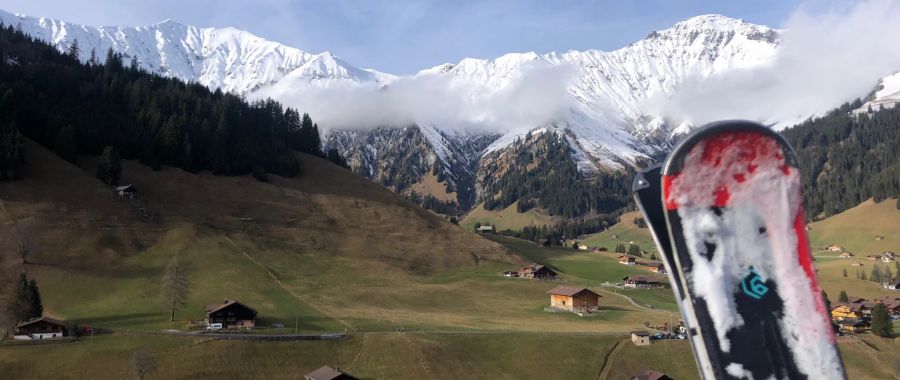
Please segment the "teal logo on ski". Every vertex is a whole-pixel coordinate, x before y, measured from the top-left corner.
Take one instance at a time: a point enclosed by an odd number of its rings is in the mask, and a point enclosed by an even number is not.
[[[769,289],[763,282],[761,277],[750,267],[750,273],[742,280],[741,285],[742,291],[747,295],[755,299],[761,299],[767,293]]]

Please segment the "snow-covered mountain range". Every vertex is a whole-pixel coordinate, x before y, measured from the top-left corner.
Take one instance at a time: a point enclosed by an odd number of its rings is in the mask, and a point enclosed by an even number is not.
[[[417,189],[469,207],[486,195],[475,180],[503,154],[515,154],[517,142],[536,128],[566,140],[580,172],[587,178],[598,172],[619,170],[657,156],[669,146],[672,135],[689,130],[690,120],[674,120],[653,112],[647,103],[674,94],[685,80],[762,67],[773,62],[785,32],[719,15],[704,15],[690,18],[664,30],[654,31],[632,45],[610,52],[595,50],[542,53],[512,53],[493,59],[465,59],[455,64],[444,64],[403,77],[357,67],[328,52],[314,54],[273,42],[234,28],[200,28],[168,20],[148,26],[84,26],[53,19],[30,17],[0,11],[0,21],[65,50],[77,41],[81,59],[87,61],[93,52],[101,63],[108,48],[125,55],[126,62],[134,58],[144,70],[251,97],[267,96],[292,104],[298,94],[315,94],[322,89],[359,90],[352,101],[365,102],[369,93],[372,98],[417,88],[416,83],[436,81],[455,90],[437,94],[451,97],[458,108],[438,118],[427,112],[411,112],[403,124],[386,122],[378,128],[359,128],[330,122],[328,110],[316,110],[314,103],[296,104],[330,132],[325,144],[339,148],[357,171],[398,191]],[[511,121],[503,115],[543,107],[548,109],[531,119]],[[896,78],[892,77],[876,95],[887,100],[896,95]],[[492,114],[493,108],[508,107],[514,105],[506,114]],[[511,97],[509,93],[530,93],[531,97]],[[434,176],[443,188],[435,191]],[[432,99],[435,104],[449,99]],[[402,133],[390,128],[405,128]]]

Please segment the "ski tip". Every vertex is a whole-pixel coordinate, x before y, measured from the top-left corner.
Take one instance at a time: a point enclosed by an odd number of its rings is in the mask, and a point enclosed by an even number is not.
[[[746,120],[726,120],[709,123],[693,131],[675,146],[663,165],[661,171],[662,175],[668,175],[680,172],[683,168],[685,154],[699,142],[712,136],[725,133],[744,132],[752,132],[761,134],[769,137],[777,142],[785,153],[786,164],[796,167],[797,165],[794,150],[786,140],[781,135],[770,128],[757,122]]]
[[[634,176],[631,189],[632,193],[645,189],[651,186],[650,179],[652,177],[659,177],[661,165],[657,164],[644,169],[640,171]]]

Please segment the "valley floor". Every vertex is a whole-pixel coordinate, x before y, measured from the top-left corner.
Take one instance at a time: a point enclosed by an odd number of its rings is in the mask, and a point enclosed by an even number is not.
[[[38,280],[47,314],[78,324],[113,329],[116,333],[79,338],[76,342],[33,345],[0,345],[0,374],[5,378],[69,378],[126,377],[132,352],[147,349],[159,364],[151,378],[295,378],[323,365],[342,368],[362,378],[391,379],[457,378],[627,378],[648,367],[679,379],[698,378],[688,342],[664,341],[636,348],[626,336],[629,331],[679,320],[670,289],[626,290],[610,286],[626,276],[648,273],[643,269],[617,264],[615,256],[561,248],[545,248],[526,241],[493,235],[479,237],[403,201],[375,185],[310,158],[304,158],[301,179],[273,178],[267,185],[248,178],[191,174],[167,168],[157,173],[134,163],[125,163],[126,179],[140,190],[138,202],[119,199],[92,177],[90,163],[79,169],[31,147],[28,178],[0,186],[0,249],[13,252],[13,241],[27,235],[34,247],[26,265],[29,276]],[[348,337],[332,341],[260,342],[140,334],[170,329],[187,330],[190,322],[204,319],[203,305],[228,297],[259,310],[259,325],[283,324],[306,333],[347,331]],[[897,341],[862,335],[839,339],[852,378],[890,378],[900,359]],[[191,284],[187,305],[178,309],[174,323],[157,300],[163,267],[176,254],[189,267]],[[601,295],[600,311],[589,317],[543,311],[550,301],[547,291],[560,284],[588,287]],[[532,262],[548,265],[561,274],[557,282],[502,277],[502,273]],[[19,258],[6,255],[0,257],[4,275],[21,269]],[[831,291],[829,268],[821,259],[824,286]]]

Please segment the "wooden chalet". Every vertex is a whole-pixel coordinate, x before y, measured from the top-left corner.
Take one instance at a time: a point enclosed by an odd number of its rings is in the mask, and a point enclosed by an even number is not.
[[[476,231],[480,233],[491,233],[494,231],[493,226],[489,225],[482,225],[477,228]]]
[[[207,316],[206,322],[209,324],[221,323],[224,328],[251,328],[255,326],[257,311],[235,300],[226,299],[222,304],[212,304],[204,306]]]
[[[626,256],[622,255],[624,256],[619,256],[618,259],[619,264],[628,265],[636,265],[636,260],[634,257]]]
[[[848,333],[858,333],[866,331],[870,328],[870,323],[864,320],[847,318],[849,319],[843,319],[837,322],[839,326],[841,332]]]
[[[558,286],[548,291],[550,298],[550,306],[554,308],[579,312],[590,312],[598,309],[600,295],[586,288],[566,286]]]
[[[545,279],[551,279],[556,277],[557,273],[543,265],[538,264],[534,264],[530,266],[524,267],[518,271],[518,277],[526,278]]]
[[[864,266],[861,262],[857,261],[855,261],[851,263],[851,266],[856,267],[860,267]]]
[[[305,375],[304,376],[304,380],[356,380],[357,378],[349,374],[338,369],[333,368],[328,366],[323,366]]]
[[[660,263],[652,263],[647,266],[647,269],[651,272],[657,273],[660,274],[666,274],[666,270],[664,265]]]
[[[900,297],[895,298],[876,299],[875,302],[884,305],[890,315],[895,316],[900,316]]]
[[[833,320],[840,321],[846,319],[850,319],[852,320],[868,318],[871,314],[870,303],[857,302],[859,303],[841,303],[833,307],[831,314]]]
[[[16,325],[14,335],[14,340],[38,340],[58,338],[69,336],[69,330],[65,322],[47,317],[38,317]]]
[[[646,276],[631,276],[623,278],[624,287],[629,288],[661,288],[666,286],[666,283],[654,277]]]
[[[127,198],[131,199],[136,197],[137,193],[136,189],[133,185],[129,184],[127,185],[119,186],[115,187],[115,191],[119,196],[123,198]]]
[[[664,373],[651,370],[645,370],[630,378],[633,380],[673,380],[672,378],[664,374]]]
[[[839,254],[840,259],[841,258],[850,258],[855,256],[853,253],[849,252],[843,252]]]
[[[840,246],[835,244],[833,244],[826,247],[826,250],[833,252],[841,252],[843,251],[843,247]]]
[[[650,345],[650,336],[649,332],[640,330],[630,332],[632,342],[638,346],[645,346]]]

